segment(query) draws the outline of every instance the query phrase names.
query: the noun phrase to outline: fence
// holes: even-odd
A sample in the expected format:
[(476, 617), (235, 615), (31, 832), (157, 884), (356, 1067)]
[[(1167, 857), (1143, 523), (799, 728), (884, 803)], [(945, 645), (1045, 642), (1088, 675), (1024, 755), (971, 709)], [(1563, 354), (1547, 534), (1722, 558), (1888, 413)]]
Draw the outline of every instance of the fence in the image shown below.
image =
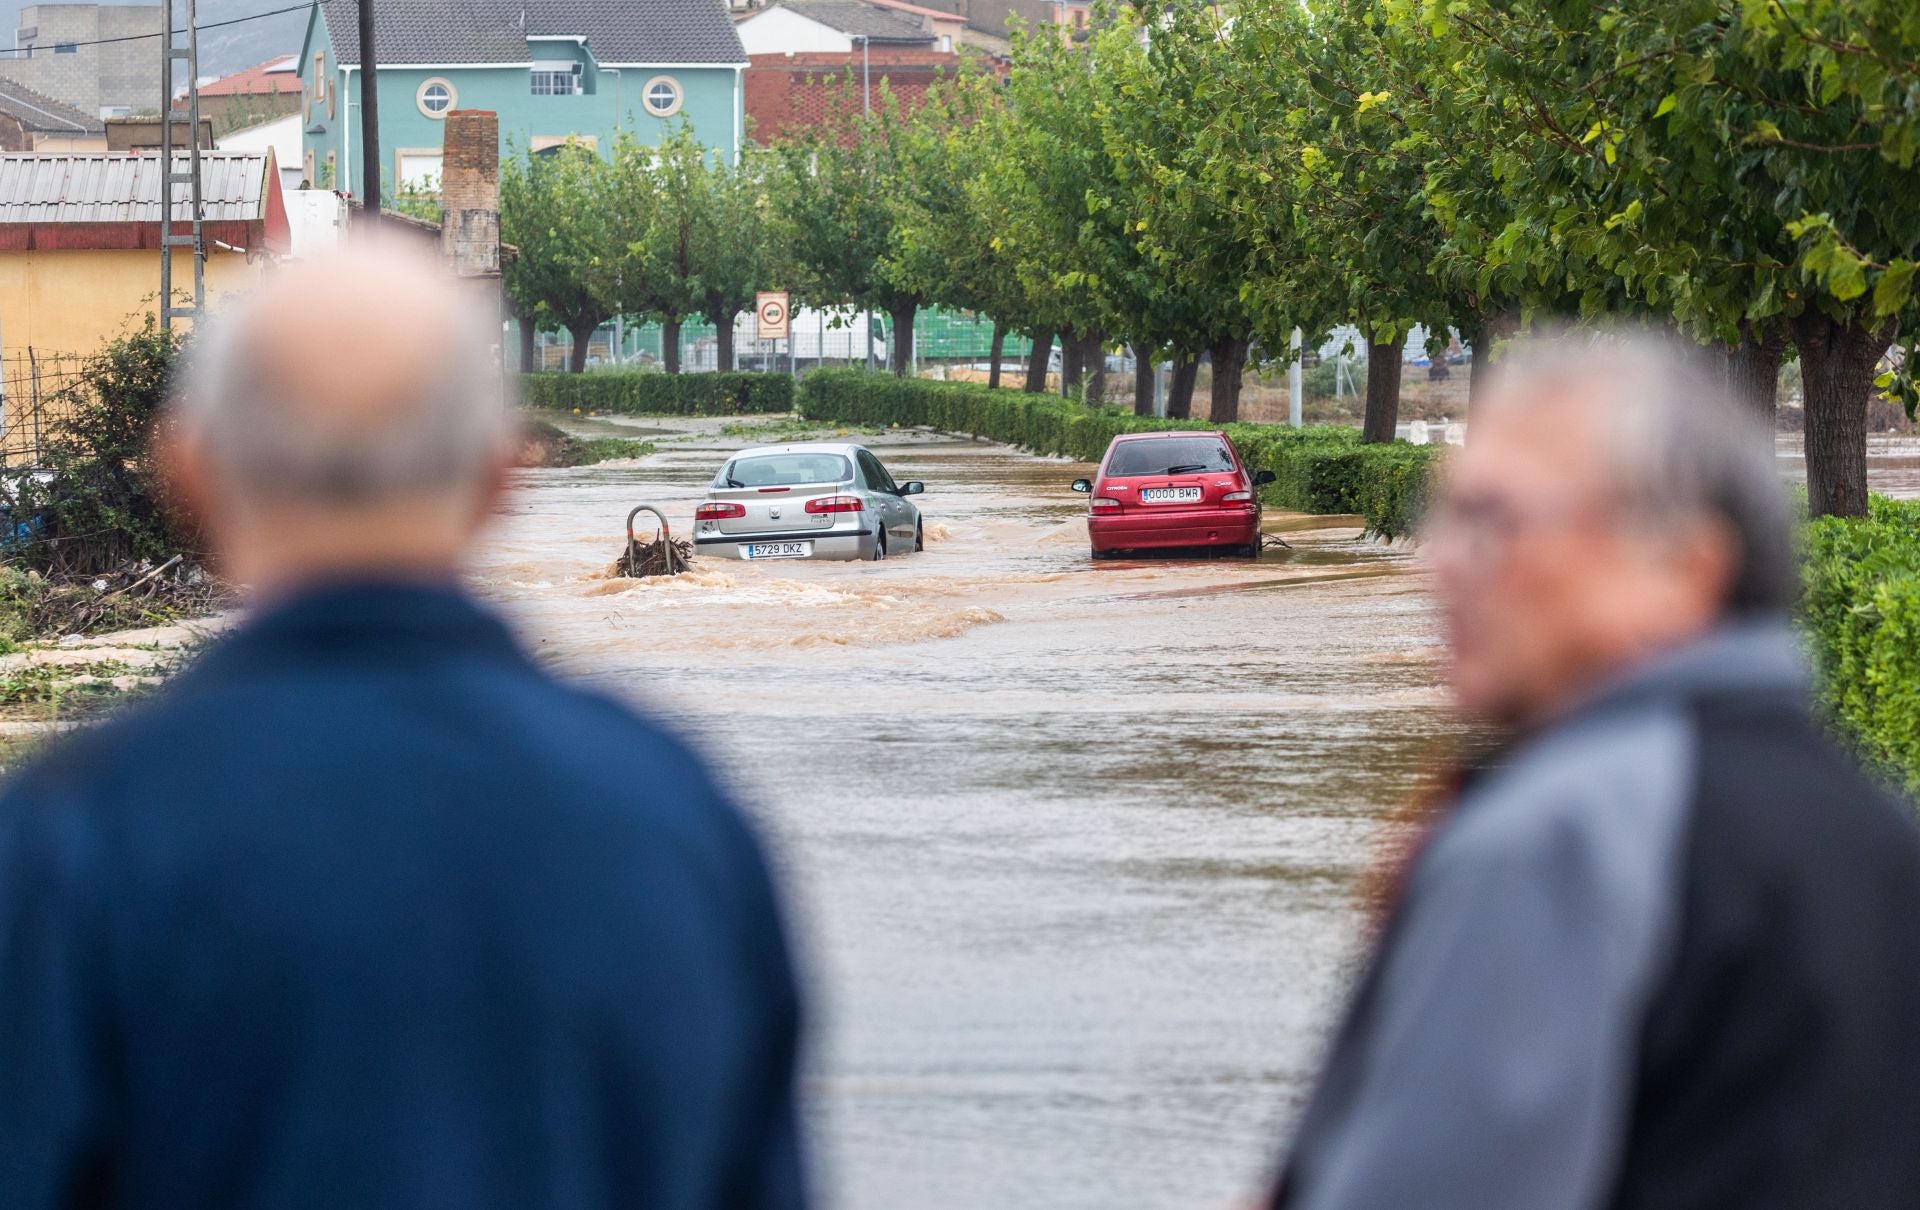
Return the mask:
[[(875, 363), (884, 364), (891, 349), (891, 324), (884, 314), (869, 315), (849, 309), (816, 309), (802, 306), (791, 316), (791, 341), (763, 341), (756, 338), (754, 316), (744, 313), (735, 325), (736, 369), (752, 371), (794, 371), (866, 365), (870, 345)], [(972, 312), (921, 309), (915, 319), (915, 360), (921, 369), (940, 364), (985, 366), (991, 349), (992, 322)], [(657, 366), (662, 362), (663, 328), (652, 323), (602, 326), (588, 342), (589, 366), (613, 362)], [(680, 329), (680, 365), (685, 371), (710, 371), (718, 368), (718, 340), (713, 324), (690, 318)], [(537, 342), (534, 369), (565, 370), (572, 344), (564, 334), (543, 334)], [(1024, 338), (1008, 334), (1002, 356), (1009, 367), (1024, 361), (1031, 345)]]
[(32, 349), (0, 359), (0, 466), (32, 466), (39, 463), (46, 439), (73, 412), (73, 402), (67, 389), (75, 383), (84, 367), (85, 359), (77, 355), (40, 353)]

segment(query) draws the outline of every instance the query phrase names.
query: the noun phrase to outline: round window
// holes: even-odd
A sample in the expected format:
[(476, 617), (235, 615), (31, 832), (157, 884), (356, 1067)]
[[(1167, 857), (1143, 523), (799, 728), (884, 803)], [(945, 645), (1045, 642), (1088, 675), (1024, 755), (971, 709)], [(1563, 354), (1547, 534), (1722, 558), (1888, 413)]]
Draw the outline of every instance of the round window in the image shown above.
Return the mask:
[(442, 118), (456, 103), (457, 95), (451, 83), (441, 78), (431, 78), (422, 83), (416, 94), (416, 103), (421, 112), (430, 118)]
[(683, 94), (680, 86), (676, 80), (667, 76), (657, 76), (646, 82), (642, 92), (643, 104), (653, 116), (662, 118), (671, 117), (679, 111), (683, 102)]

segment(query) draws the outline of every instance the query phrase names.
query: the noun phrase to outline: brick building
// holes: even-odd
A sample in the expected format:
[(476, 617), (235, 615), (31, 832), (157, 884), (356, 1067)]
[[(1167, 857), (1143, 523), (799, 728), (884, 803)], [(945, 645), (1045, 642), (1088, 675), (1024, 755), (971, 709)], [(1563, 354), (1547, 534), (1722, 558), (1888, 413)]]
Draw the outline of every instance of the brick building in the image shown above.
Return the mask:
[(301, 112), (303, 99), (298, 55), (287, 55), (204, 84), (198, 89), (202, 114), (212, 116), (216, 136), (255, 126), (272, 119)]
[(159, 64), (158, 46), (151, 36), (161, 31), (161, 5), (39, 4), (21, 9), (11, 56), (0, 56), (0, 82), (11, 82), (33, 90), (92, 117), (118, 116), (159, 111)]
[(763, 145), (774, 143), (791, 133), (827, 123), (837, 115), (859, 113), (863, 106), (862, 87), (867, 78), (876, 89), (883, 80), (904, 109), (916, 106), (932, 84), (959, 71), (963, 61), (958, 53), (926, 49), (875, 45), (863, 57), (861, 51), (752, 54), (744, 76), (744, 104), (751, 139)]

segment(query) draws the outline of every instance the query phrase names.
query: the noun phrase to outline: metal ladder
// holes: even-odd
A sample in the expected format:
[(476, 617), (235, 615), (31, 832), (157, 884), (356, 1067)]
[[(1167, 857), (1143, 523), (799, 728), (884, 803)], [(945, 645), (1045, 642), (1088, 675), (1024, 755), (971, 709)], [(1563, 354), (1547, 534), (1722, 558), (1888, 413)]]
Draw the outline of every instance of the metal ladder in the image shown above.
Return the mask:
[[(171, 0), (162, 3), (162, 88), (160, 112), (161, 234), (160, 321), (162, 329), (170, 329), (175, 318), (198, 320), (203, 311), (205, 245), (203, 223), (202, 158), (199, 142), (199, 114), (196, 0), (183, 0), (185, 13), (185, 46), (175, 45)], [(173, 140), (175, 71), (181, 61), (187, 66), (186, 99), (188, 138), (187, 171), (175, 170)], [(176, 306), (173, 285), (173, 253), (179, 247), (192, 248), (193, 280), (191, 306)], [(189, 233), (175, 235), (175, 186), (188, 185)]]

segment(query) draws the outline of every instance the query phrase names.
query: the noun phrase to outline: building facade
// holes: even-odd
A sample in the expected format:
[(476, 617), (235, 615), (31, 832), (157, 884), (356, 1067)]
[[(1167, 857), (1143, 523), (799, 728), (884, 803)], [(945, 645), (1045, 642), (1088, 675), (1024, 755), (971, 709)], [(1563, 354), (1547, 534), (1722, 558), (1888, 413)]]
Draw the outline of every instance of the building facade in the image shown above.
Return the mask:
[[(390, 197), (402, 188), (437, 191), (442, 177), (443, 122), (454, 109), (487, 110), (498, 114), (501, 154), (538, 153), (574, 140), (607, 153), (623, 132), (650, 146), (660, 142), (674, 123), (688, 123), (698, 140), (733, 159), (742, 142), (744, 52), (730, 20), (713, 0), (459, 0), (453, 6), (401, 1), (375, 9), (383, 191)], [(364, 172), (360, 123), (357, 0), (321, 0), (313, 10), (301, 56), (305, 175), (315, 186), (358, 194)], [(466, 20), (448, 22), (447, 7), (460, 9)]]
[(13, 34), (14, 54), (0, 59), (0, 81), (12, 81), (95, 117), (122, 116), (160, 110), (160, 57), (154, 36), (161, 30), (161, 5), (40, 4), (22, 8)]
[[(156, 304), (160, 271), (162, 165), (156, 155), (42, 154), (0, 156), (0, 358), (15, 357), (30, 349), (47, 354), (86, 354), (139, 325)], [(256, 285), (273, 255), (286, 252), (291, 238), (272, 154), (208, 152), (203, 162), (204, 229), (208, 250), (204, 268), (208, 305)], [(178, 248), (172, 251), (174, 281), (179, 288), (192, 281), (192, 249)]]
[(0, 152), (63, 151), (103, 150), (106, 144), (103, 122), (99, 118), (8, 80), (0, 80)]

